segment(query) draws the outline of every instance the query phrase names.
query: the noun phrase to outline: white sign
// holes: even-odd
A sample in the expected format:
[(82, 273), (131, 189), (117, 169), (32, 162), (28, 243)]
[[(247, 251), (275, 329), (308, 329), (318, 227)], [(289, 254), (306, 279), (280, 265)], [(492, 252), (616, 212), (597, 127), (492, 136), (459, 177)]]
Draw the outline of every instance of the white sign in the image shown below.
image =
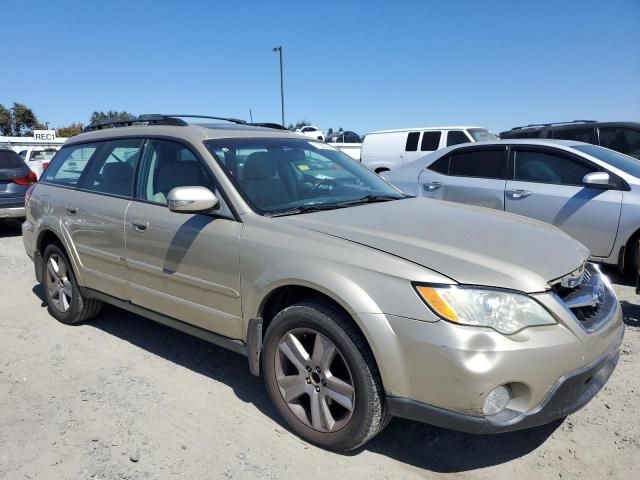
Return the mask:
[(33, 130), (33, 136), (35, 141), (41, 141), (45, 142), (52, 141), (56, 140), (56, 137), (55, 130)]

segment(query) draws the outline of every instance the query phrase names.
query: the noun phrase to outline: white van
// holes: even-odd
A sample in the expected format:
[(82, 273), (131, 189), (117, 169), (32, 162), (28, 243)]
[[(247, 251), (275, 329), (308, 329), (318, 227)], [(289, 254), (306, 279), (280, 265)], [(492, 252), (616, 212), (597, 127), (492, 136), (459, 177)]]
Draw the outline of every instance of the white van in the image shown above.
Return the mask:
[(361, 162), (377, 173), (388, 171), (399, 168), (431, 152), (445, 147), (462, 143), (483, 141), (498, 140), (497, 136), (484, 128), (469, 126), (452, 126), (450, 127), (438, 127), (403, 129), (379, 131), (367, 134), (363, 142), (361, 152)]

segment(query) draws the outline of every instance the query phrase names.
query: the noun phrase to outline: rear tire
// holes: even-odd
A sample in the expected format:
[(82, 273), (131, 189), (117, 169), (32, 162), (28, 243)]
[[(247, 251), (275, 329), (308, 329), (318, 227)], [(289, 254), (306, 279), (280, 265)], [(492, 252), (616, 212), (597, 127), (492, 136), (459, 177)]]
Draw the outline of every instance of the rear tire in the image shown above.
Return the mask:
[(382, 430), (388, 423), (389, 417), (386, 406), (382, 384), (375, 361), (367, 343), (357, 328), (342, 310), (332, 303), (321, 299), (304, 301), (286, 308), (276, 315), (267, 329), (262, 354), (262, 366), (267, 391), (277, 410), (294, 432), (309, 442), (333, 451), (348, 451), (361, 446)]
[(59, 321), (65, 324), (74, 324), (89, 320), (98, 314), (102, 306), (100, 301), (84, 297), (81, 293), (67, 255), (63, 248), (59, 244), (51, 243), (45, 249), (43, 257), (42, 275), (45, 298), (49, 313)]

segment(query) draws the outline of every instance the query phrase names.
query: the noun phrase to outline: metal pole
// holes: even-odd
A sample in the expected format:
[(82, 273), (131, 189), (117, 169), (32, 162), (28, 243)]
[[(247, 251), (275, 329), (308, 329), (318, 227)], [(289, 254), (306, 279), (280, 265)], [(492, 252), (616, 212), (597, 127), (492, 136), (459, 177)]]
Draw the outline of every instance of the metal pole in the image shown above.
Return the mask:
[(278, 51), (279, 55), (280, 69), (280, 76), (281, 98), (281, 112), (282, 126), (285, 127), (284, 100), (284, 96), (283, 73), (283, 67), (282, 50), (282, 46), (277, 47), (273, 47), (273, 52)]

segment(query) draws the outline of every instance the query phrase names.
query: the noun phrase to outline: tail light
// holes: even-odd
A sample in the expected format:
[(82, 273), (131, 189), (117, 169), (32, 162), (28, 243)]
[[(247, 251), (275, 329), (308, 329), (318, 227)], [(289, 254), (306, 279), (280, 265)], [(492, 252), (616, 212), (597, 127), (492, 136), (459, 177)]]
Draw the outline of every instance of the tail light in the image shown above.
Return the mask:
[(34, 189), (36, 185), (35, 183), (29, 187), (25, 193), (25, 208), (28, 207), (28, 204), (32, 195)]
[(20, 185), (31, 185), (36, 183), (37, 181), (37, 177), (35, 173), (31, 171), (29, 171), (28, 175), (21, 177), (19, 177), (12, 179), (12, 182), (17, 184)]

